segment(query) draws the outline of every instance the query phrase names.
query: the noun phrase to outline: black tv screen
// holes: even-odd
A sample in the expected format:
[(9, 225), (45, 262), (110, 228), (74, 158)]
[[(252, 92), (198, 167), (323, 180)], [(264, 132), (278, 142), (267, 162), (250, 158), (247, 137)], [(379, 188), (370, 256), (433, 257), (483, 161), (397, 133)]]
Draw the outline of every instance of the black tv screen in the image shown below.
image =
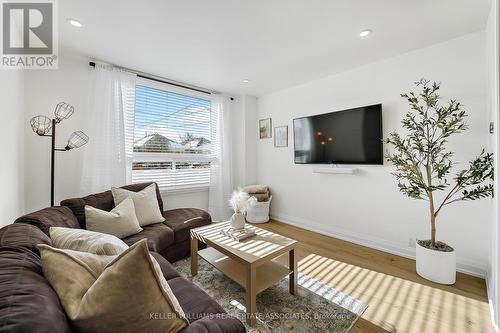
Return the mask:
[(294, 139), (294, 158), (296, 164), (373, 164), (378, 165), (383, 164), (382, 123), (382, 104), (363, 107), (294, 119), (293, 123)]

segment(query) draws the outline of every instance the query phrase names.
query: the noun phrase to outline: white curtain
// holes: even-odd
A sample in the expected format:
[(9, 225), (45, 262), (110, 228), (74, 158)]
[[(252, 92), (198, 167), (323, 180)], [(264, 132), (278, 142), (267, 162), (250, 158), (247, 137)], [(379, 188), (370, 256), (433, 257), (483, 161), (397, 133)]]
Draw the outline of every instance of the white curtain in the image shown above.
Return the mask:
[(231, 102), (229, 98), (224, 96), (216, 96), (212, 102), (212, 131), (211, 166), (209, 194), (209, 211), (214, 222), (219, 222), (228, 220), (232, 214), (230, 207), (228, 202), (233, 189), (233, 184), (231, 146), (232, 139), (230, 121), (230, 110)]
[(133, 135), (135, 99), (136, 75), (107, 65), (97, 63), (92, 73), (93, 77), (89, 104), (91, 108), (88, 112), (86, 128), (90, 139), (83, 153), (81, 189), (81, 195), (107, 190), (114, 186), (121, 186), (131, 182), (131, 176), (133, 157)]

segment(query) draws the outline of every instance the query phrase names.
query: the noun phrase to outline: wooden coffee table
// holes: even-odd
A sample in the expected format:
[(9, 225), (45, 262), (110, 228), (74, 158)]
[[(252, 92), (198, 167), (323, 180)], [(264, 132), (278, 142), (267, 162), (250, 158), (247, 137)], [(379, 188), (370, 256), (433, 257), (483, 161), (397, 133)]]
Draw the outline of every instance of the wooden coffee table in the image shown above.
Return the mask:
[[(253, 327), (256, 323), (256, 295), (289, 275), (289, 292), (295, 295), (297, 291), (297, 266), (295, 248), (297, 241), (254, 226), (247, 224), (247, 228), (253, 228), (257, 235), (239, 242), (221, 234), (220, 230), (229, 228), (229, 222), (223, 222), (197, 228), (191, 230), (191, 270), (192, 276), (196, 276), (198, 272), (198, 258), (197, 254), (231, 279), (246, 289), (246, 315), (247, 323)], [(288, 252), (289, 261), (288, 268), (272, 260)], [(198, 250), (198, 240), (208, 245), (206, 249)]]

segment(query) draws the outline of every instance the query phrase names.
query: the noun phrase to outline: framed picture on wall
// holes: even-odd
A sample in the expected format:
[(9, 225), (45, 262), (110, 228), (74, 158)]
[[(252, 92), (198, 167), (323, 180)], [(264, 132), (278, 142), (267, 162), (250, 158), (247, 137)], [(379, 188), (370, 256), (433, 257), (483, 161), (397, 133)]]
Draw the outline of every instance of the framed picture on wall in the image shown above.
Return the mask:
[(288, 126), (280, 126), (274, 128), (274, 146), (277, 147), (288, 147)]
[(260, 139), (271, 138), (272, 136), (272, 127), (271, 118), (265, 118), (267, 119), (263, 119), (259, 120), (259, 135)]

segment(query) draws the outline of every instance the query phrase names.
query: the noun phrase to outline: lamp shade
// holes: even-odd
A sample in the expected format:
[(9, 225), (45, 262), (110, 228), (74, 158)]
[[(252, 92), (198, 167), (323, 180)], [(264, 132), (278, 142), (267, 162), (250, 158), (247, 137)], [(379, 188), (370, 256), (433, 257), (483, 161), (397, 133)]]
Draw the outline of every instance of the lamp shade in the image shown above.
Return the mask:
[(30, 123), (32, 130), (37, 134), (41, 136), (49, 133), (51, 129), (52, 125), (52, 123), (51, 119), (45, 116), (39, 116), (41, 115), (31, 118)]
[(89, 138), (86, 134), (81, 131), (76, 131), (71, 134), (68, 140), (67, 147), (64, 149), (69, 150), (74, 148), (78, 148), (84, 145), (88, 142)]
[(65, 102), (61, 102), (56, 105), (56, 107), (54, 113), (56, 122), (58, 123), (63, 120), (69, 118), (74, 112), (74, 107), (71, 105)]

